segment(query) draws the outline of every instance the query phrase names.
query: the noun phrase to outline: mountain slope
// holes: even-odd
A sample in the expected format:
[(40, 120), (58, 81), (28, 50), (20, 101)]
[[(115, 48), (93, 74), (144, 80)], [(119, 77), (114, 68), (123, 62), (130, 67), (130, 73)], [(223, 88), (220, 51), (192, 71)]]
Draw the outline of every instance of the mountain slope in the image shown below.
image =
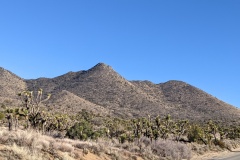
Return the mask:
[[(53, 79), (44, 80), (44, 81), (48, 81), (48, 84), (54, 83), (50, 86), (56, 86), (50, 90), (48, 89), (52, 87), (44, 86), (43, 88), (54, 94), (62, 90), (66, 90), (95, 104), (100, 105), (113, 111), (115, 114), (123, 116), (141, 116), (145, 115), (150, 114), (154, 111), (159, 110), (158, 113), (161, 114), (166, 114), (167, 109), (161, 110), (159, 108), (167, 108), (167, 104), (156, 98), (149, 95), (125, 79), (117, 73), (109, 66), (102, 63), (100, 63), (92, 68), (86, 71), (74, 72), (70, 72), (64, 75), (57, 77)], [(42, 78), (37, 80), (33, 82), (33, 80), (27, 82), (30, 89), (40, 87), (40, 85), (44, 83)], [(146, 106), (148, 108), (146, 111)]]
[(232, 106), (220, 100), (201, 90), (184, 82), (178, 81), (169, 81), (165, 83), (159, 84), (158, 85), (161, 89), (166, 101), (172, 104), (177, 107), (176, 109), (178, 110), (179, 114), (185, 114), (185, 117), (198, 120), (207, 119), (211, 119), (218, 120), (223, 122), (233, 120), (231, 119), (239, 120), (240, 114), (239, 110)]
[(25, 81), (16, 75), (11, 72), (0, 67), (0, 103), (4, 103), (2, 102), (9, 103), (6, 105), (11, 105), (12, 103), (16, 103), (17, 97), (18, 99), (17, 95), (18, 93), (26, 89), (27, 87)]
[(176, 118), (180, 118), (181, 119), (185, 118), (190, 119), (194, 121), (202, 121), (211, 119), (223, 122), (226, 121), (234, 121), (239, 120), (240, 114), (240, 110), (218, 99), (199, 89), (184, 82), (171, 80), (165, 83), (155, 84), (148, 81), (132, 81), (132, 83), (143, 90), (147, 93), (156, 98), (160, 99), (170, 106), (172, 106), (171, 109), (170, 114)]
[[(63, 111), (64, 109), (71, 112), (78, 111), (85, 109), (98, 113), (108, 113), (122, 117), (136, 117), (145, 116), (149, 114), (154, 116), (158, 115), (162, 116), (169, 114), (176, 118), (184, 119), (186, 118), (195, 121), (202, 121), (210, 119), (223, 122), (237, 121), (240, 117), (240, 110), (218, 99), (199, 89), (184, 82), (178, 81), (169, 81), (165, 83), (155, 84), (148, 81), (128, 81), (116, 72), (109, 66), (101, 63), (100, 63), (88, 70), (76, 72), (69, 72), (61, 76), (53, 78), (42, 78), (22, 81), (24, 80), (8, 72), (0, 72), (5, 77), (1, 79), (3, 86), (5, 86), (6, 94), (9, 98), (12, 94), (17, 93), (17, 90), (22, 90), (27, 86), (29, 90), (36, 90), (42, 87), (45, 93), (50, 93), (54, 96), (49, 100), (48, 105), (53, 106), (57, 109)], [(0, 95), (1, 98), (5, 95)], [(12, 78), (6, 78), (10, 76)], [(5, 84), (9, 82), (11, 84)]]
[(104, 115), (105, 115), (109, 114), (108, 110), (107, 110), (103, 107), (92, 103), (81, 98), (65, 90), (62, 90), (62, 91), (56, 94), (55, 94), (48, 100), (47, 105), (48, 106), (49, 106), (56, 110), (69, 113), (76, 113), (82, 110), (83, 109)]

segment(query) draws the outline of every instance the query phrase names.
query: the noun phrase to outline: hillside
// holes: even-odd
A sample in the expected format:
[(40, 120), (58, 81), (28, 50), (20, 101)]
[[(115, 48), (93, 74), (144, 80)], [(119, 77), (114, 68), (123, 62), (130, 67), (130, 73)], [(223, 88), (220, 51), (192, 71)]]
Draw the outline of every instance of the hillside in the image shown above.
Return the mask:
[(147, 93), (154, 97), (158, 99), (162, 99), (166, 103), (173, 106), (170, 114), (175, 117), (181, 119), (185, 118), (190, 119), (194, 121), (203, 121), (211, 119), (222, 122), (231, 121), (235, 121), (239, 120), (239, 109), (237, 109), (233, 106), (226, 103), (199, 89), (184, 82), (172, 80), (167, 82), (158, 84), (154, 84), (148, 81), (132, 81), (133, 84), (139, 87)]
[[(87, 71), (71, 72), (61, 76), (51, 79), (42, 79), (26, 81), (30, 89), (34, 89), (42, 86), (43, 89), (50, 93), (55, 94), (62, 91), (62, 90), (66, 90), (95, 104), (102, 106), (108, 109), (113, 112), (113, 114), (121, 116), (130, 116), (128, 117), (146, 115), (161, 108), (167, 107), (167, 104), (164, 104), (161, 99), (157, 99), (148, 94), (125, 79), (117, 73), (109, 66), (102, 63), (100, 63), (95, 66)], [(166, 109), (157, 111), (161, 114), (166, 114)], [(148, 107), (148, 111), (145, 111), (146, 106)]]
[(0, 67), (0, 103), (3, 103), (7, 105), (10, 105), (18, 103), (18, 98), (17, 94), (23, 90), (25, 90), (27, 87), (25, 81), (21, 78), (11, 72)]
[(178, 81), (171, 81), (157, 85), (161, 88), (165, 101), (166, 101), (172, 104), (177, 107), (176, 110), (177, 110), (185, 115), (184, 117), (200, 120), (202, 119), (206, 120), (211, 119), (217, 120), (223, 122), (227, 121), (231, 121), (234, 118), (236, 121), (239, 120), (239, 109), (236, 109), (235, 107), (228, 104), (195, 87), (188, 84), (184, 82)]
[(59, 111), (67, 111), (73, 114), (82, 109), (86, 109), (95, 113), (108, 114), (127, 118), (145, 116), (149, 114), (154, 116), (158, 115), (163, 116), (170, 113), (175, 118), (184, 119), (186, 118), (195, 121), (202, 121), (212, 119), (216, 121), (227, 122), (240, 120), (240, 111), (236, 108), (187, 83), (179, 81), (169, 81), (164, 83), (156, 84), (149, 81), (129, 81), (120, 75), (109, 66), (102, 63), (100, 63), (90, 69), (85, 71), (69, 72), (63, 75), (53, 78), (43, 78), (27, 80), (24, 80), (8, 71), (4, 69), (0, 69), (0, 87), (1, 91), (0, 96), (2, 98), (6, 97), (16, 99), (16, 94), (27, 87), (30, 90), (36, 90), (41, 87), (45, 93), (51, 93), (53, 97), (49, 100), (47, 105)]
[(93, 112), (98, 113), (102, 115), (106, 115), (109, 114), (108, 110), (103, 107), (92, 103), (77, 96), (65, 90), (62, 90), (62, 91), (52, 96), (47, 103), (47, 105), (53, 109), (63, 112), (70, 113), (75, 113), (79, 112), (83, 109)]

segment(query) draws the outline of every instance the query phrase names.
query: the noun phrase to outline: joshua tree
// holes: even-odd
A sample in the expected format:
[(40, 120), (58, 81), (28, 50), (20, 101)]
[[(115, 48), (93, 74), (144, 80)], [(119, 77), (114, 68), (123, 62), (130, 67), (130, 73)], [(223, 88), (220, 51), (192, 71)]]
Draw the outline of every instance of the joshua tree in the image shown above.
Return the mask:
[(207, 129), (208, 133), (213, 135), (214, 139), (214, 142), (217, 142), (217, 137), (218, 129), (216, 125), (210, 120), (207, 124), (208, 124)]
[(13, 121), (13, 109), (7, 109), (7, 113), (6, 117), (8, 121), (8, 127), (9, 131), (12, 131)]
[(198, 125), (190, 125), (189, 127), (188, 136), (188, 140), (191, 142), (202, 142), (206, 145), (208, 144), (207, 137), (208, 139), (208, 135), (204, 134), (206, 133), (203, 128)]
[(49, 93), (45, 99), (42, 99), (43, 95), (43, 90), (41, 89), (40, 88), (37, 92), (36, 98), (33, 91), (24, 91), (18, 94), (21, 99), (23, 103), (23, 107), (25, 108), (26, 112), (25, 111), (26, 115), (25, 116), (27, 120), (27, 127), (29, 127), (29, 123), (33, 128), (37, 128), (42, 121), (44, 120), (43, 117), (42, 112), (40, 110), (40, 104), (43, 102), (47, 101), (50, 97), (51, 96)]
[(179, 141), (181, 137), (182, 136), (183, 136), (187, 129), (188, 121), (189, 120), (181, 120), (179, 121), (175, 124), (175, 128), (174, 133), (176, 137), (176, 141)]
[(168, 138), (169, 134), (170, 132), (171, 134), (171, 128), (172, 130), (171, 126), (172, 128), (172, 122), (171, 117), (169, 114), (163, 119), (162, 124), (160, 127), (160, 131), (159, 129), (161, 136), (161, 138), (166, 139)]

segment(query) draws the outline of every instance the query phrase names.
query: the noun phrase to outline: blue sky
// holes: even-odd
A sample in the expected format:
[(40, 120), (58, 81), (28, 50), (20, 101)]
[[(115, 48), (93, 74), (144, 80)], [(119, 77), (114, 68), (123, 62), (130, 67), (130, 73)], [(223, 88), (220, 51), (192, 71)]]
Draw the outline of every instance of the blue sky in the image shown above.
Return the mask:
[(69, 1), (51, 0), (20, 0), (0, 1), (0, 66), (13, 72), (22, 78), (29, 79), (41, 77), (56, 77), (70, 71), (87, 70), (99, 62), (106, 63), (128, 80), (149, 80), (155, 83), (165, 82), (169, 80), (181, 80), (193, 85), (234, 106), (240, 107), (240, 63), (240, 1), (236, 0), (125, 0), (73, 0)]

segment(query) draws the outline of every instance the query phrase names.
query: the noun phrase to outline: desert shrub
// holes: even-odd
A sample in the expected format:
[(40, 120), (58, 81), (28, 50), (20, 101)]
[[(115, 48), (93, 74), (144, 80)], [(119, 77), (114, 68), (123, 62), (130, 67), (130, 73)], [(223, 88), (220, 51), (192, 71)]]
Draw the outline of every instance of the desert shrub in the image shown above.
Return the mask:
[(79, 152), (77, 151), (73, 151), (73, 158), (78, 159), (80, 159), (81, 156)]
[(226, 137), (227, 138), (232, 139), (236, 140), (234, 139), (240, 138), (240, 128), (235, 126), (232, 126), (231, 130), (230, 128)]
[(68, 130), (66, 135), (70, 138), (74, 139), (87, 140), (89, 138), (93, 138), (93, 136), (94, 134), (92, 125), (87, 121), (86, 120), (82, 120), (81, 122), (76, 123), (69, 129)]
[(20, 146), (26, 146), (30, 147), (33, 146), (34, 141), (36, 141), (39, 137), (39, 135), (38, 134), (33, 132), (34, 131), (30, 131), (28, 132), (15, 132), (14, 135), (15, 136), (14, 139), (16, 144)]
[(102, 126), (103, 125), (103, 121), (102, 118), (98, 117), (96, 117), (92, 119), (91, 122), (93, 125), (98, 126)]
[(88, 148), (92, 147), (91, 146), (91, 144), (87, 142), (76, 142), (74, 145), (74, 147), (81, 149)]
[(139, 141), (141, 142), (139, 143), (143, 143), (147, 148), (151, 143), (151, 140), (149, 138), (145, 137), (141, 137)]
[(17, 145), (14, 143), (11, 147), (13, 153), (12, 154), (14, 155), (11, 155), (15, 157), (13, 158), (20, 159), (26, 159), (28, 160), (32, 158), (32, 154), (31, 154), (30, 150), (24, 147), (21, 147)]
[(1, 130), (0, 133), (0, 144), (7, 144), (9, 140), (9, 133), (5, 131)]
[(186, 144), (179, 143), (172, 141), (168, 140), (164, 140), (160, 139), (158, 140), (157, 140), (155, 144), (152, 145), (152, 149), (154, 153), (160, 157), (164, 157), (177, 160), (184, 159), (190, 159), (191, 157), (191, 151), (187, 146)]
[(207, 143), (205, 139), (205, 135), (204, 131), (201, 127), (197, 125), (194, 125), (190, 127), (188, 131), (188, 135), (187, 135), (189, 142), (194, 142), (207, 144)]
[(127, 135), (126, 134), (122, 134), (121, 136), (120, 134), (119, 141), (121, 143), (125, 143), (127, 138)]
[(64, 143), (62, 144), (57, 148), (61, 151), (64, 152), (71, 152), (75, 149), (74, 148), (71, 144)]
[(122, 156), (118, 153), (120, 152), (115, 151), (111, 153), (111, 158), (115, 160), (123, 160)]
[(104, 134), (100, 131), (94, 131), (92, 134), (91, 138), (95, 140), (102, 136)]
[(214, 144), (219, 146), (221, 148), (227, 148), (227, 147), (223, 141), (221, 140), (214, 140)]
[(3, 120), (5, 118), (5, 114), (1, 112), (0, 113), (0, 120)]

